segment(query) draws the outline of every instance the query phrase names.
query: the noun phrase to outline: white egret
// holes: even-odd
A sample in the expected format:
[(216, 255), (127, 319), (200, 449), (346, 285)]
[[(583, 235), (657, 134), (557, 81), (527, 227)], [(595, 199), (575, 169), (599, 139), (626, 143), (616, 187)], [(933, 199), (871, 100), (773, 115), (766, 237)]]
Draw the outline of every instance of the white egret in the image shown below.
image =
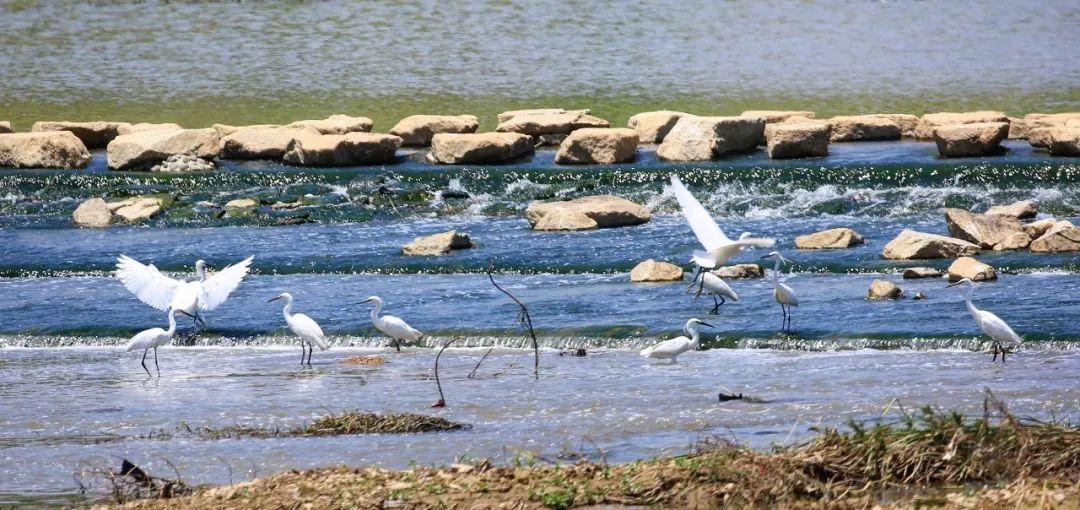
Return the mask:
[(775, 243), (775, 239), (763, 238), (753, 238), (749, 232), (741, 234), (737, 240), (732, 240), (727, 237), (702, 205), (687, 189), (676, 174), (671, 176), (672, 189), (685, 217), (695, 235), (705, 250), (694, 250), (693, 255), (693, 262), (701, 267), (710, 269), (725, 263), (742, 252), (746, 247), (758, 247), (765, 248), (772, 247)]
[(126, 346), (126, 351), (129, 352), (141, 349), (144, 351), (141, 363), (148, 376), (152, 377), (145, 363), (147, 354), (150, 349), (154, 349), (154, 358), (155, 366), (160, 378), (160, 368), (158, 364), (157, 353), (157, 348), (163, 346), (168, 345), (171, 341), (176, 331), (176, 313), (188, 314), (182, 310), (167, 309), (168, 321), (168, 330), (157, 327), (148, 329), (140, 332), (133, 336)]
[(947, 286), (952, 287), (967, 283), (965, 298), (966, 305), (969, 312), (982, 332), (993, 339), (993, 361), (996, 361), (997, 356), (1000, 352), (1004, 364), (1006, 353), (1011, 353), (1023, 344), (1023, 339), (1016, 334), (1007, 323), (993, 313), (976, 308), (971, 301), (975, 285), (973, 281), (968, 278), (964, 278), (959, 281)]
[(208, 277), (206, 271), (207, 265), (203, 260), (196, 261), (196, 280), (188, 282), (171, 278), (164, 275), (153, 265), (145, 265), (125, 255), (120, 255), (117, 260), (117, 275), (125, 287), (141, 301), (160, 310), (172, 309), (182, 311), (193, 317), (197, 325), (206, 325), (199, 312), (215, 309), (221, 305), (237, 287), (248, 271), (254, 257), (249, 257), (238, 263), (227, 267), (221, 271)]
[(790, 328), (791, 315), (790, 308), (799, 304), (798, 299), (793, 289), (784, 283), (779, 281), (779, 273), (782, 262), (792, 262), (784, 257), (778, 252), (774, 251), (761, 259), (771, 259), (775, 261), (773, 272), (774, 298), (781, 306), (783, 315), (781, 332), (788, 332)]
[(682, 330), (690, 337), (682, 336), (678, 337), (661, 342), (653, 346), (644, 349), (639, 353), (643, 357), (655, 359), (670, 359), (672, 364), (676, 363), (677, 356), (691, 350), (697, 350), (699, 346), (699, 333), (697, 330), (697, 325), (701, 325), (709, 327), (713, 327), (712, 325), (695, 318), (690, 318)]
[[(304, 357), (306, 352), (307, 360), (306, 365), (311, 365), (311, 355), (316, 345), (325, 352), (329, 347), (324, 334), (319, 325), (307, 315), (300, 313), (292, 314), (293, 297), (290, 293), (285, 292), (267, 301), (272, 302), (283, 298), (286, 302), (283, 308), (283, 315), (287, 325), (301, 340), (302, 354), (301, 365), (305, 364)], [(306, 342), (308, 348), (303, 347)]]
[(722, 279), (710, 272), (698, 269), (697, 275), (691, 284), (687, 291), (688, 293), (697, 283), (698, 289), (695, 300), (699, 298), (704, 291), (707, 291), (713, 296), (714, 306), (711, 312), (713, 315), (718, 314), (719, 307), (726, 302), (726, 299), (730, 299), (735, 302), (739, 302), (739, 297), (731, 287)]
[(379, 316), (383, 303), (381, 299), (377, 296), (371, 296), (359, 304), (374, 302), (375, 304), (371, 312), (371, 320), (376, 329), (393, 339), (395, 348), (400, 352), (400, 341), (405, 340), (415, 342), (421, 339), (425, 334), (413, 328), (400, 318), (395, 316), (389, 315)]

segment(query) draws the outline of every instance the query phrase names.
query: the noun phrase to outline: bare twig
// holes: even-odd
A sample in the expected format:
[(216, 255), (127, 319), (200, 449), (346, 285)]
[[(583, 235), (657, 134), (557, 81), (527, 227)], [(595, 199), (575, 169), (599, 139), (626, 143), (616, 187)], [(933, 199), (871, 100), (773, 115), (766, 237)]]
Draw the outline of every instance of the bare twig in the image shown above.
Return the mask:
[(440, 357), (443, 353), (453, 342), (457, 341), (461, 337), (452, 337), (444, 343), (444, 344), (437, 354), (434, 363), (434, 373), (439, 395), (439, 399), (429, 407), (446, 407), (446, 403), (439, 376), (439, 372), (438, 370)]
[(494, 350), (495, 346), (494, 343), (489, 349), (476, 364), (473, 369), (467, 377), (471, 379), (476, 373), (478, 369), (483, 362), (490, 354)]
[(497, 284), (494, 279), (493, 274), (495, 266), (493, 259), (489, 259), (489, 266), (487, 272), (489, 279), (495, 288), (513, 300), (521, 309), (518, 318), (522, 328), (528, 331), (530, 337), (532, 342), (534, 353), (534, 377), (539, 378), (539, 350), (538, 341), (532, 323), (531, 316), (526, 305), (510, 293)]

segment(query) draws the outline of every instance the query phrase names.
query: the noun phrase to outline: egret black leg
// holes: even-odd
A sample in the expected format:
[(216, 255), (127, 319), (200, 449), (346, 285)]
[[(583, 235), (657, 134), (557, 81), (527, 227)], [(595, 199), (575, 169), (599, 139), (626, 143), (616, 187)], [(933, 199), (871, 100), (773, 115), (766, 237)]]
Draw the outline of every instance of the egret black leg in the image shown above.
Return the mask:
[(301, 361), (301, 365), (302, 367), (305, 363), (305, 356), (306, 354), (305, 349), (306, 349), (304, 341), (301, 341), (302, 352)]
[(714, 303), (714, 307), (711, 312), (714, 315), (718, 315), (719, 307), (726, 302), (724, 297), (722, 296), (713, 295)]
[(310, 366), (311, 364), (311, 358), (314, 348), (313, 344), (309, 341), (308, 343), (307, 341), (308, 347), (307, 365)]
[(152, 376), (147, 367), (145, 361), (146, 361), (146, 357), (149, 349), (145, 349), (147, 350), (144, 350), (144, 354), (141, 362), (142, 366), (150, 378)]
[(157, 352), (157, 347), (154, 347), (154, 357), (155, 367), (159, 377), (160, 379), (160, 368), (158, 363)]
[(399, 352), (401, 351), (400, 343), (398, 339), (396, 338), (392, 338), (396, 351)]
[(786, 327), (786, 312), (783, 304), (780, 304), (782, 312), (782, 317), (781, 332), (784, 332)]

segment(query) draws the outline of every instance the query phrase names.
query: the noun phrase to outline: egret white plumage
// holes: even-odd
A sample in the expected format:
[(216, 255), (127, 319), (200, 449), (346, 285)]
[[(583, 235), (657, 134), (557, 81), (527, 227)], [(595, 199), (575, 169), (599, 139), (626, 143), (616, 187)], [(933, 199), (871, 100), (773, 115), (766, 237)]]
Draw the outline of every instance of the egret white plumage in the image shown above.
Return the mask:
[(737, 240), (733, 240), (727, 237), (700, 202), (691, 194), (676, 175), (671, 175), (672, 190), (693, 232), (705, 250), (694, 250), (693, 255), (693, 262), (701, 267), (710, 269), (725, 263), (748, 247), (758, 247), (765, 248), (772, 247), (775, 243), (775, 239), (763, 238), (753, 238), (749, 232), (741, 234)]
[(378, 316), (383, 306), (383, 301), (377, 296), (371, 296), (359, 304), (371, 302), (375, 303), (374, 307), (371, 312), (371, 320), (376, 329), (388, 336), (394, 341), (395, 348), (400, 352), (400, 341), (404, 340), (415, 342), (421, 339), (425, 334), (413, 328), (402, 319), (398, 317), (390, 315)]
[(778, 252), (774, 251), (761, 259), (771, 259), (775, 261), (773, 271), (774, 298), (781, 306), (783, 316), (781, 332), (788, 332), (790, 328), (791, 315), (790, 308), (799, 304), (798, 299), (793, 289), (784, 283), (779, 281), (779, 273), (782, 262), (792, 262), (784, 257)]
[(237, 287), (248, 271), (254, 257), (249, 257), (208, 277), (206, 271), (207, 265), (202, 259), (196, 262), (196, 281), (177, 280), (164, 275), (153, 265), (145, 265), (125, 255), (120, 255), (117, 260), (117, 275), (125, 287), (141, 301), (159, 310), (173, 309), (183, 311), (187, 315), (192, 316), (197, 325), (206, 325), (199, 312), (212, 310), (220, 306)]
[(160, 368), (158, 364), (157, 353), (157, 348), (163, 346), (168, 345), (171, 341), (176, 331), (176, 313), (188, 314), (181, 310), (167, 309), (168, 321), (168, 330), (157, 327), (148, 329), (140, 332), (133, 336), (125, 347), (128, 352), (140, 349), (144, 350), (144, 352), (141, 363), (148, 376), (152, 377), (145, 363), (146, 357), (149, 350), (153, 348), (155, 366), (160, 378)]
[(997, 356), (1000, 352), (1004, 364), (1006, 353), (1011, 353), (1023, 344), (1023, 339), (1016, 334), (1007, 323), (993, 313), (976, 308), (972, 302), (975, 283), (968, 278), (964, 278), (957, 282), (947, 286), (952, 287), (967, 283), (965, 302), (969, 312), (982, 332), (993, 339), (993, 361), (996, 361)]
[[(300, 313), (292, 314), (293, 297), (290, 293), (285, 292), (269, 300), (270, 303), (284, 298), (286, 302), (283, 308), (283, 315), (287, 325), (301, 340), (302, 354), (301, 365), (305, 364), (304, 357), (306, 352), (307, 360), (306, 364), (311, 365), (311, 356), (315, 345), (325, 352), (329, 347), (324, 334), (319, 325), (307, 315)], [(303, 347), (306, 343), (308, 348)]]
[(696, 285), (699, 287), (694, 300), (699, 298), (704, 291), (708, 291), (712, 295), (714, 302), (714, 306), (710, 313), (718, 315), (719, 307), (726, 302), (726, 299), (730, 299), (735, 302), (739, 302), (739, 297), (731, 287), (722, 279), (710, 272), (702, 270), (698, 268), (697, 274), (687, 291), (688, 293)]
[(639, 353), (643, 357), (655, 359), (670, 359), (673, 365), (676, 361), (677, 356), (691, 350), (697, 350), (699, 346), (699, 333), (697, 329), (698, 325), (713, 327), (712, 325), (696, 318), (690, 318), (684, 326), (683, 331), (690, 337), (684, 336), (678, 337), (661, 342), (653, 346), (644, 349)]

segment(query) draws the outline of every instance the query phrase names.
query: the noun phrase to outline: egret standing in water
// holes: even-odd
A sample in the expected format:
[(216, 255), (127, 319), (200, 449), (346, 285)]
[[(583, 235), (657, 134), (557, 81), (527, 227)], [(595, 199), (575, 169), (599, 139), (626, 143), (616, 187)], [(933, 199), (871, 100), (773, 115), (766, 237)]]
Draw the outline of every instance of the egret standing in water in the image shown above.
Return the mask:
[(782, 262), (792, 262), (784, 257), (778, 252), (774, 251), (761, 259), (771, 259), (775, 261), (773, 270), (774, 298), (780, 304), (783, 315), (781, 332), (790, 332), (790, 327), (791, 315), (790, 308), (799, 304), (798, 299), (793, 289), (784, 283), (779, 281), (779, 273)]
[(699, 298), (704, 291), (708, 291), (712, 295), (714, 302), (714, 306), (710, 313), (716, 315), (719, 311), (719, 307), (726, 302), (725, 298), (738, 303), (739, 298), (733, 289), (723, 280), (710, 272), (702, 270), (698, 268), (697, 275), (687, 292), (693, 289), (694, 285), (697, 284), (698, 290), (694, 300)]
[[(287, 302), (283, 309), (283, 315), (287, 325), (301, 340), (302, 354), (301, 365), (305, 364), (304, 358), (306, 353), (307, 359), (306, 364), (311, 366), (311, 355), (316, 345), (324, 352), (329, 347), (324, 334), (319, 325), (307, 315), (300, 313), (292, 314), (293, 297), (290, 293), (285, 292), (267, 301), (271, 302), (283, 299)], [(308, 348), (303, 347), (306, 343)]]
[(993, 313), (977, 309), (971, 301), (975, 285), (973, 281), (968, 278), (964, 278), (955, 283), (948, 285), (949, 288), (967, 283), (967, 288), (965, 296), (965, 302), (969, 312), (982, 332), (993, 339), (992, 351), (993, 355), (992, 361), (996, 361), (997, 356), (1000, 352), (1004, 364), (1006, 353), (1012, 353), (1023, 344), (1023, 339), (1016, 334), (1007, 323)]
[(704, 207), (687, 189), (676, 175), (672, 175), (671, 180), (673, 192), (691, 229), (705, 250), (694, 250), (693, 255), (693, 262), (701, 268), (711, 269), (723, 264), (732, 258), (740, 254), (746, 247), (758, 247), (765, 248), (772, 247), (775, 243), (775, 239), (761, 238), (753, 238), (750, 233), (744, 233), (736, 240), (732, 240), (726, 236)]
[(672, 364), (675, 364), (677, 356), (691, 350), (697, 350), (699, 346), (699, 333), (697, 329), (698, 325), (713, 327), (712, 325), (700, 320), (696, 318), (690, 318), (682, 330), (690, 337), (682, 336), (661, 342), (653, 346), (644, 349), (639, 353), (643, 357), (655, 359), (670, 359)]
[(374, 307), (371, 312), (371, 320), (376, 329), (393, 339), (396, 350), (400, 352), (400, 341), (405, 340), (412, 342), (416, 342), (423, 337), (423, 333), (413, 328), (400, 318), (390, 315), (379, 316), (383, 303), (381, 299), (377, 296), (371, 296), (359, 304), (371, 302), (375, 303)]
[(212, 310), (220, 306), (237, 287), (248, 271), (254, 257), (249, 257), (238, 263), (227, 267), (210, 277), (206, 273), (207, 265), (202, 259), (196, 262), (196, 281), (185, 282), (165, 276), (153, 265), (145, 265), (125, 255), (120, 255), (117, 260), (117, 275), (125, 287), (141, 301), (159, 310), (171, 309), (181, 311), (194, 318), (196, 325), (206, 325), (199, 312)]
[(151, 348), (154, 352), (154, 363), (160, 378), (160, 368), (158, 364), (157, 352), (157, 348), (163, 346), (168, 345), (171, 341), (176, 331), (176, 313), (188, 314), (181, 310), (167, 309), (168, 321), (168, 329), (166, 330), (158, 327), (145, 330), (138, 333), (131, 338), (126, 347), (126, 351), (130, 352), (141, 349), (144, 351), (141, 363), (148, 376), (152, 377), (145, 363), (147, 354)]

